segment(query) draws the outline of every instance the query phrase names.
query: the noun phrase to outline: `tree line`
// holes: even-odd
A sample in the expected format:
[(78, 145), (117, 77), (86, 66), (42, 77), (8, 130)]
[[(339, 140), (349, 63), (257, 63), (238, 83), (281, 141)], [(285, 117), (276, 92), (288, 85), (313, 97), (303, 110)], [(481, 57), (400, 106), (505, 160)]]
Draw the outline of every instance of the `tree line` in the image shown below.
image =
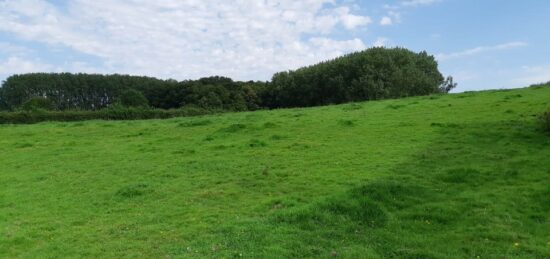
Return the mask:
[(236, 82), (226, 77), (212, 77), (186, 81), (164, 80), (148, 77), (121, 75), (78, 74), (64, 73), (31, 73), (8, 77), (0, 89), (0, 107), (4, 110), (15, 110), (29, 102), (49, 102), (44, 106), (48, 106), (55, 110), (99, 110), (114, 105), (121, 105), (135, 107), (148, 107), (164, 109), (173, 109), (190, 106), (208, 109), (230, 110), (235, 111), (259, 109), (259, 100), (256, 94), (258, 87), (263, 87), (264, 83), (258, 82)]
[(343, 103), (347, 102), (393, 98), (448, 92), (456, 85), (451, 78), (445, 79), (438, 70), (436, 60), (425, 52), (416, 53), (403, 48), (372, 48), (292, 71), (276, 73), (270, 82), (249, 81), (245, 82), (234, 81), (229, 78), (217, 76), (185, 81), (165, 80), (142, 76), (58, 73), (34, 73), (11, 76), (4, 81), (0, 90), (0, 109), (12, 111), (27, 107), (40, 107), (59, 111), (74, 110), (98, 110), (117, 105), (132, 107), (148, 107), (160, 109), (198, 108), (209, 110), (241, 111), (268, 108), (301, 107)]

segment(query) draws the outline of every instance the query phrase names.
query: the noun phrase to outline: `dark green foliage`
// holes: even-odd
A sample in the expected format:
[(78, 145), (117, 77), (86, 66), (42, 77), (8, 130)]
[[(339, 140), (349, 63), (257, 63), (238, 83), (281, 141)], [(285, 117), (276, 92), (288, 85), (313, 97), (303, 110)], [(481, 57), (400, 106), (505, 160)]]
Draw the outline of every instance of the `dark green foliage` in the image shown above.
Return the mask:
[(257, 93), (262, 89), (264, 83), (251, 81), (247, 82), (235, 82), (229, 78), (221, 77), (214, 77), (202, 78), (195, 81), (190, 80), (181, 82), (169, 81), (164, 85), (148, 87), (142, 90), (150, 105), (156, 108), (169, 109), (184, 107), (196, 107), (209, 110), (220, 110), (235, 111), (256, 110), (261, 108), (261, 101)]
[(129, 107), (140, 107), (144, 108), (149, 106), (148, 101), (142, 93), (138, 91), (133, 89), (128, 89), (130, 90), (123, 91), (120, 97), (120, 103), (122, 106)]
[(550, 85), (550, 80), (549, 82), (534, 84), (533, 84), (528, 87), (535, 89), (540, 89), (545, 87), (549, 87)]
[(265, 93), (264, 104), (271, 108), (282, 107), (303, 107), (342, 103), (354, 101), (372, 100), (431, 94), (440, 92), (440, 86), (445, 82), (437, 67), (437, 63), (433, 57), (424, 52), (417, 53), (401, 48), (388, 49), (384, 48), (372, 48), (361, 52), (354, 53), (315, 65), (299, 69), (295, 71), (282, 72), (275, 74)]
[(13, 75), (6, 80), (0, 89), (0, 110), (14, 110), (27, 100), (35, 96), (45, 96), (54, 104), (56, 110), (99, 110), (118, 102), (128, 107), (143, 107), (146, 103), (154, 108), (171, 109), (176, 109), (184, 107), (197, 107), (210, 110), (227, 110), (232, 111), (255, 110), (261, 107), (261, 101), (258, 95), (265, 83), (257, 82), (235, 82), (228, 78), (220, 77), (212, 77), (191, 81), (162, 80), (148, 77), (121, 75), (73, 74), (67, 73), (33, 73), (21, 75)]
[(46, 121), (72, 121), (95, 120), (129, 120), (152, 119), (163, 119), (177, 117), (202, 115), (216, 112), (197, 108), (187, 108), (166, 110), (160, 109), (151, 109), (131, 107), (113, 106), (113, 107), (96, 111), (71, 110), (69, 111), (50, 111), (42, 110), (26, 111), (4, 112), (0, 112), (0, 124), (28, 124)]
[(32, 97), (21, 105), (20, 109), (25, 111), (46, 110), (54, 110), (55, 106), (51, 100), (43, 97)]
[(448, 93), (453, 89), (457, 87), (457, 83), (455, 83), (453, 78), (452, 76), (448, 76), (439, 88), (440, 92), (443, 93)]
[(154, 78), (114, 74), (110, 75), (58, 73), (35, 73), (11, 76), (5, 81), (0, 89), (0, 109), (13, 111), (33, 96), (42, 96), (51, 101), (54, 110), (100, 110), (118, 103), (128, 107), (144, 107), (148, 106), (161, 109), (178, 109), (184, 107), (195, 107), (207, 110), (242, 111), (283, 107), (304, 107), (357, 101), (404, 97), (450, 91), (456, 85), (450, 76), (445, 82), (437, 67), (437, 61), (425, 52), (416, 53), (402, 48), (387, 49), (383, 48), (373, 48), (293, 71), (276, 73), (270, 83), (256, 82), (236, 82), (229, 78), (217, 76), (179, 82), (175, 80), (162, 80)]
[(158, 84), (163, 81), (151, 78), (116, 75), (77, 74), (63, 73), (58, 74), (38, 73), (30, 73), (32, 74), (14, 75), (10, 77), (3, 83), (0, 95), (8, 109), (12, 110), (31, 97), (36, 96), (44, 96), (51, 100), (55, 105), (58, 110), (80, 109), (85, 110), (97, 110), (108, 106), (114, 102), (123, 90), (130, 88), (144, 87), (148, 85)]

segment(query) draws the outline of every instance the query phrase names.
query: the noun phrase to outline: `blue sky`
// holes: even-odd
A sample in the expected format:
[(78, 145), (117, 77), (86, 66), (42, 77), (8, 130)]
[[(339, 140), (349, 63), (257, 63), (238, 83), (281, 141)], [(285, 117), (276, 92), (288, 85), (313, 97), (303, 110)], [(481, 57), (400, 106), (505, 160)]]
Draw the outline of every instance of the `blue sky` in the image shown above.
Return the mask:
[(459, 84), (458, 91), (519, 87), (550, 80), (550, 20), (547, 16), (550, 11), (550, 1), (529, 0), (521, 1), (473, 0), (399, 0), (391, 1), (371, 0), (367, 1), (351, 0), (268, 0), (262, 1), (242, 0), (232, 1), (210, 0), (93, 0), (54, 1), (34, 0), (0, 0), (0, 81), (13, 74), (32, 72), (62, 72), (117, 73), (154, 76), (159, 78), (192, 79), (212, 75), (226, 75), (238, 80), (268, 80), (274, 72), (300, 67), (373, 46), (404, 47), (417, 51), (426, 50), (438, 59), (441, 71), (446, 75), (452, 75)]

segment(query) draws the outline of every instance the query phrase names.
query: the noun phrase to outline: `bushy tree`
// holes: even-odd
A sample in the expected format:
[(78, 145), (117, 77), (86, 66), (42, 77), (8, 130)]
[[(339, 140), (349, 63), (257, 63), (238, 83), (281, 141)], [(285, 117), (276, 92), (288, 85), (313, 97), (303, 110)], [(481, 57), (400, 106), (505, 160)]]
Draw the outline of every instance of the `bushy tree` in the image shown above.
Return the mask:
[(120, 104), (125, 107), (136, 107), (145, 108), (149, 106), (148, 100), (145, 97), (142, 93), (136, 90), (132, 89), (129, 89), (122, 92), (119, 99)]
[(55, 106), (51, 100), (47, 98), (43, 97), (32, 97), (23, 103), (19, 108), (22, 110), (27, 111), (48, 110), (55, 110)]
[(437, 63), (433, 57), (424, 52), (417, 53), (401, 48), (372, 48), (367, 50), (350, 54), (311, 66), (306, 67), (293, 71), (281, 72), (274, 75), (266, 93), (267, 106), (272, 108), (281, 107), (300, 107), (342, 103), (352, 101), (373, 100), (389, 98), (399, 98), (409, 96), (425, 95), (440, 92), (439, 87), (443, 84), (444, 80), (437, 67)]
[(127, 89), (135, 89), (142, 92), (149, 88), (164, 84), (165, 81), (152, 78), (121, 75), (74, 74), (68, 73), (32, 73), (21, 75), (14, 75), (8, 78), (3, 84), (0, 93), (7, 109), (13, 110), (21, 105), (25, 101), (34, 96), (47, 96), (54, 104), (58, 110), (68, 110), (72, 109), (89, 110), (97, 110), (108, 106), (116, 101), (122, 92)]
[(181, 108), (185, 106), (199, 106), (209, 109), (220, 109), (239, 110), (256, 109), (260, 107), (260, 95), (255, 92), (264, 83), (258, 82), (235, 82), (229, 78), (217, 76), (179, 82), (173, 79), (161, 80), (153, 78), (123, 75), (108, 75), (57, 73), (32, 73), (23, 75), (15, 75), (8, 78), (0, 89), (0, 108), (6, 110), (12, 110), (20, 106), (25, 101), (34, 96), (48, 96), (58, 110), (98, 110), (110, 106), (115, 102), (131, 106), (144, 106), (146, 98), (148, 104), (155, 108), (170, 109)]
[(457, 87), (457, 83), (455, 83), (452, 76), (448, 76), (439, 88), (441, 93), (448, 93), (453, 89)]
[(35, 73), (10, 76), (0, 87), (0, 109), (9, 110), (17, 109), (26, 101), (35, 96), (45, 96), (53, 105), (55, 110), (100, 110), (116, 103), (131, 107), (142, 107), (148, 105), (153, 108), (174, 109), (193, 107), (209, 110), (226, 110), (237, 111), (284, 107), (301, 107), (343, 103), (353, 101), (373, 100), (430, 94), (449, 91), (456, 86), (450, 76), (446, 81), (438, 70), (435, 58), (424, 52), (417, 53), (401, 48), (372, 48), (367, 50), (350, 54), (314, 65), (295, 70), (276, 73), (270, 82), (237, 82), (227, 77), (215, 76), (193, 80), (177, 81), (172, 79), (162, 80), (156, 78), (124, 75), (73, 74), (69, 73)]

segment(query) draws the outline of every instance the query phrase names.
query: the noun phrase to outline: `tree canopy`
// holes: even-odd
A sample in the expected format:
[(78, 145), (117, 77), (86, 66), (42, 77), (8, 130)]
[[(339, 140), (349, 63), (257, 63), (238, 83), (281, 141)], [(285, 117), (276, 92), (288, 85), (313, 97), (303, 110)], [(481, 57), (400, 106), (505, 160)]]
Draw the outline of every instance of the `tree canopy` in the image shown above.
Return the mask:
[(266, 101), (269, 107), (300, 107), (342, 103), (354, 101), (372, 100), (432, 94), (440, 92), (440, 87), (445, 80), (438, 70), (437, 63), (433, 57), (424, 52), (417, 53), (401, 48), (388, 49), (384, 48), (372, 48), (367, 50), (350, 54), (315, 65), (306, 67), (293, 71), (281, 72), (274, 75), (268, 88)]
[(177, 81), (172, 79), (164, 80), (142, 76), (57, 73), (34, 73), (11, 76), (4, 81), (0, 90), (0, 110), (15, 110), (33, 98), (47, 99), (55, 110), (99, 110), (115, 104), (120, 104), (131, 107), (146, 107), (165, 109), (175, 109), (185, 107), (194, 107), (205, 109), (237, 111), (285, 107), (301, 107), (412, 96), (446, 92), (456, 86), (450, 76), (446, 81), (439, 71), (434, 57), (424, 52), (416, 53), (403, 48), (373, 48), (350, 54), (338, 58), (295, 70), (276, 73), (270, 82), (238, 82), (226, 77), (215, 76), (193, 80)]

